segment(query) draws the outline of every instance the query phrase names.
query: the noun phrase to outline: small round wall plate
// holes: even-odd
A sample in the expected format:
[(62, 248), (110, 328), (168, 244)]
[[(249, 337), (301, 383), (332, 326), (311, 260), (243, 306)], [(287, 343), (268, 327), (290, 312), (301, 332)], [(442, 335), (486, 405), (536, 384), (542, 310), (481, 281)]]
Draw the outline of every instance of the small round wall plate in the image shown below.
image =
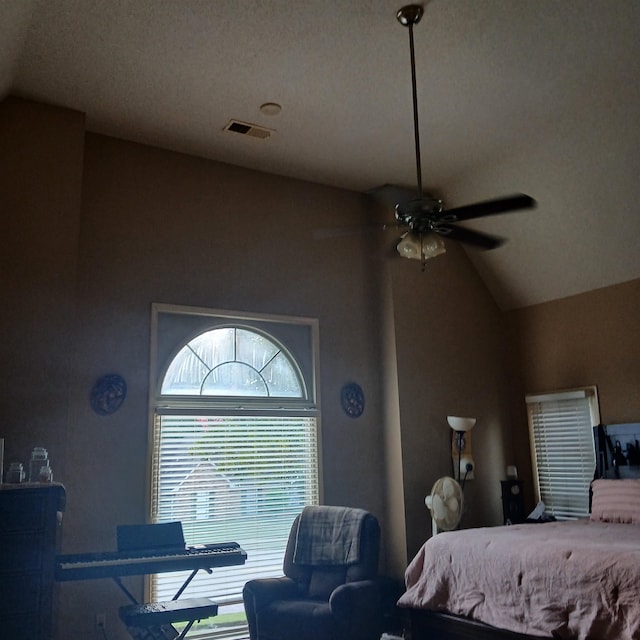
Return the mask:
[(126, 382), (123, 377), (117, 374), (107, 374), (98, 379), (92, 388), (90, 394), (90, 404), (95, 413), (105, 416), (112, 414), (118, 410), (124, 401), (127, 393), (127, 387)]
[(344, 385), (341, 390), (341, 404), (343, 409), (347, 415), (353, 418), (361, 416), (364, 410), (365, 402), (364, 393), (361, 387), (355, 381)]

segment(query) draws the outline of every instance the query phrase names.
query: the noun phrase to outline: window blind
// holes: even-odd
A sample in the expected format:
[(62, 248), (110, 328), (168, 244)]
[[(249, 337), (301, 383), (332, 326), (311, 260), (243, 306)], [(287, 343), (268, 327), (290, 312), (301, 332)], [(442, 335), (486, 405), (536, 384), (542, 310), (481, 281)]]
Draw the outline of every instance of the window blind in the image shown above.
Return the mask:
[(589, 514), (589, 488), (595, 472), (595, 455), (592, 428), (599, 420), (594, 414), (595, 390), (585, 389), (568, 392), (562, 392), (539, 395), (528, 395), (526, 399), (528, 411), (532, 453), (539, 497), (544, 503), (547, 511), (560, 520), (584, 517)]
[[(235, 541), (248, 553), (248, 560), (245, 566), (215, 569), (211, 575), (199, 572), (188, 588), (189, 597), (212, 597), (220, 604), (242, 603), (242, 588), (247, 580), (281, 573), (284, 551), (293, 520), (306, 504), (318, 504), (318, 455), (315, 417), (282, 415), (250, 416), (224, 415), (164, 415), (156, 413), (154, 428), (154, 452), (152, 465), (151, 517), (153, 522), (182, 521), (187, 544)], [(152, 577), (150, 585), (152, 601), (171, 600), (189, 572), (182, 574), (158, 574)]]

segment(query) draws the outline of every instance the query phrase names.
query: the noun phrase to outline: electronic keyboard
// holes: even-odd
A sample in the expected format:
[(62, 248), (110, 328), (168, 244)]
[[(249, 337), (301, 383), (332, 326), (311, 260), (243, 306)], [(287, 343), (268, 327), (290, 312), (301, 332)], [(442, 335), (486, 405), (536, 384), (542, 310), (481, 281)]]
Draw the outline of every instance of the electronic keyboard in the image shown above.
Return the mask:
[(246, 552), (235, 542), (191, 546), (179, 549), (153, 549), (59, 555), (56, 557), (55, 576), (57, 581), (83, 580), (178, 571), (189, 571), (245, 564), (247, 557)]

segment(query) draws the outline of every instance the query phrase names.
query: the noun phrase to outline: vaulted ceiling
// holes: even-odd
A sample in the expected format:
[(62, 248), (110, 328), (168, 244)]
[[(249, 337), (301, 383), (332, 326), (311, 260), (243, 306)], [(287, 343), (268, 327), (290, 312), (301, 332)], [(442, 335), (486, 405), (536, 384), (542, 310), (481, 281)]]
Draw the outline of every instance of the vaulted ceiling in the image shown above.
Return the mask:
[[(388, 184), (416, 187), (408, 33), (394, 17), (403, 3), (378, 0), (5, 0), (0, 5), (0, 96), (11, 94), (86, 112), (89, 130), (265, 171), (363, 192)], [(415, 29), (418, 94), (424, 187), (454, 206), (523, 191), (538, 200), (537, 209), (465, 223), (470, 227), (508, 238), (508, 243), (493, 252), (467, 251), (503, 310), (543, 302), (640, 277), (640, 3), (635, 0), (431, 0), (425, 3), (425, 16)], [(257, 139), (223, 130), (231, 118), (274, 130), (269, 139)], [(278, 115), (264, 114), (259, 107), (271, 101), (283, 107)]]

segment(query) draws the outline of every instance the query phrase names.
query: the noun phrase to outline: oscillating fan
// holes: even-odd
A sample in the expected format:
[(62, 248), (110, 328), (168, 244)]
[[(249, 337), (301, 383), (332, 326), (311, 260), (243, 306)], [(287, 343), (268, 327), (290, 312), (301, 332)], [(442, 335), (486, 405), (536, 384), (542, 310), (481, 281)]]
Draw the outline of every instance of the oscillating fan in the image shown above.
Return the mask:
[(425, 499), (425, 503), (431, 513), (432, 519), (433, 534), (436, 535), (440, 531), (447, 531), (455, 529), (459, 523), (461, 518), (463, 503), (463, 493), (460, 484), (451, 477), (446, 476), (438, 479), (434, 484), (431, 493)]

